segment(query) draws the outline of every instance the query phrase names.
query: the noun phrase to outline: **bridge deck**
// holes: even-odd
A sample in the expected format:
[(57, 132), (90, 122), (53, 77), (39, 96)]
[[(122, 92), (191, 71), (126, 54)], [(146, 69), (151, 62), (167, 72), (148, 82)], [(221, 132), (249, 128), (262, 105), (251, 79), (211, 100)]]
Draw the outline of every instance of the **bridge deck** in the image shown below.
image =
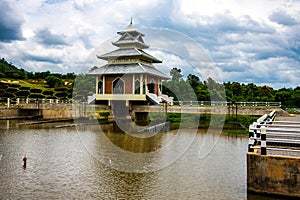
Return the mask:
[(294, 115), (296, 116), (284, 117), (281, 116), (275, 118), (277, 119), (271, 124), (267, 127), (267, 133), (266, 131), (267, 138), (268, 154), (272, 155), (291, 156), (295, 156), (300, 157), (300, 115)]

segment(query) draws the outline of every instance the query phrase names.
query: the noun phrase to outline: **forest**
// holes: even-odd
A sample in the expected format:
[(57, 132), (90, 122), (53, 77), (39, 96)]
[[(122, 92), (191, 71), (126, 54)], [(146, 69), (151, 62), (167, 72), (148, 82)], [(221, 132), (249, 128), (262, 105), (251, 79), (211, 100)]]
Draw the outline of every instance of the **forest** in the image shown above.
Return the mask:
[[(229, 82), (219, 83), (210, 78), (203, 81), (196, 75), (190, 74), (185, 78), (181, 73), (181, 69), (173, 68), (170, 72), (171, 79), (163, 82), (163, 93), (174, 97), (175, 101), (180, 100), (182, 101), (189, 100), (208, 101), (213, 100), (236, 102), (281, 102), (282, 106), (286, 108), (300, 108), (300, 87), (292, 88), (283, 88), (276, 90), (266, 85), (260, 86), (250, 83)], [(0, 61), (0, 78), (1, 84), (5, 79), (16, 80), (22, 80), (23, 85), (19, 87), (30, 91), (30, 92), (23, 91), (16, 91), (25, 96), (33, 95), (31, 91), (37, 90), (37, 89), (33, 87), (41, 88), (41, 95), (36, 97), (44, 98), (49, 98), (54, 94), (58, 94), (57, 98), (70, 98), (85, 99), (87, 95), (93, 94), (95, 90), (95, 82), (94, 77), (83, 74), (67, 73), (66, 74), (52, 73), (50, 71), (40, 72), (29, 72), (21, 68), (15, 66), (3, 58)], [(0, 97), (16, 97), (15, 88), (13, 94), (5, 90), (6, 86), (0, 86)], [(80, 89), (78, 88), (85, 88), (85, 90), (75, 91)], [(64, 96), (64, 92), (69, 94)]]
[[(237, 82), (232, 82), (216, 83), (213, 79), (209, 78), (205, 81), (201, 81), (200, 78), (193, 74), (189, 74), (185, 80), (181, 73), (181, 69), (173, 68), (170, 72), (171, 80), (165, 81), (163, 84), (163, 93), (173, 96), (177, 101), (178, 97), (182, 100), (187, 100), (192, 99), (191, 94), (195, 94), (198, 101), (209, 101), (213, 99), (216, 100), (232, 102), (281, 102), (283, 107), (300, 107), (300, 87), (292, 88), (283, 88), (276, 90), (271, 87), (265, 85), (261, 86), (258, 86), (253, 83), (246, 84)], [(189, 90), (193, 90), (190, 93)], [(182, 93), (182, 96), (179, 95)]]

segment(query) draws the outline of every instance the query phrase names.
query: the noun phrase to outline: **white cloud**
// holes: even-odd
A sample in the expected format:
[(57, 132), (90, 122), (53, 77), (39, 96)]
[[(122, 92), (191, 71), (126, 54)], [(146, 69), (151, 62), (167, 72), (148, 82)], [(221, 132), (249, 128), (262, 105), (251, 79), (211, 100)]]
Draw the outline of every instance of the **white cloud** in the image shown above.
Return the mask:
[[(110, 44), (111, 38), (116, 37), (116, 32), (128, 26), (131, 15), (136, 29), (146, 30), (142, 27), (155, 27), (168, 28), (178, 33), (168, 35), (166, 31), (146, 31), (145, 41), (154, 49), (153, 54), (158, 49), (166, 50), (160, 55), (171, 65), (183, 66), (190, 61), (191, 66), (202, 66), (197, 70), (203, 77), (206, 75), (217, 74), (216, 78), (225, 81), (253, 82), (257, 84), (264, 83), (278, 87), (285, 86), (296, 86), (299, 82), (300, 45), (299, 41), (300, 33), (300, 2), (291, 0), (286, 1), (258, 0), (251, 1), (243, 0), (219, 0), (207, 1), (177, 0), (173, 1), (147, 0), (140, 1), (132, 0), (121, 1), (113, 0), (102, 1), (98, 0), (75, 0), (71, 1), (57, 0), (37, 0), (33, 1), (21, 0), (8, 3), (15, 6), (9, 8), (11, 18), (15, 23), (14, 33), (15, 37), (5, 41), (0, 39), (0, 55), (16, 65), (31, 71), (50, 71), (63, 73), (87, 69), (95, 65), (99, 66), (102, 62), (94, 56), (112, 47), (103, 47), (103, 44)], [(258, 69), (269, 69), (269, 74), (262, 73), (257, 74)], [(188, 67), (182, 70), (187, 74), (193, 73), (193, 69)], [(0, 18), (0, 24), (4, 22), (4, 18)], [(181, 34), (182, 38), (177, 37)]]

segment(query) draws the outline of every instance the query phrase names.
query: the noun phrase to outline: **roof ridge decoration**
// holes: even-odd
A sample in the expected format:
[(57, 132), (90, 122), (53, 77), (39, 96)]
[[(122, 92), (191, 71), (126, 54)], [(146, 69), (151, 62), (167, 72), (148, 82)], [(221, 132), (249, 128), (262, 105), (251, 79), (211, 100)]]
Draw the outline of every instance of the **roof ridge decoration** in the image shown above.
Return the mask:
[(133, 21), (132, 16), (130, 22), (130, 23), (126, 29), (127, 30), (134, 30), (132, 29), (136, 30), (135, 29), (133, 26)]

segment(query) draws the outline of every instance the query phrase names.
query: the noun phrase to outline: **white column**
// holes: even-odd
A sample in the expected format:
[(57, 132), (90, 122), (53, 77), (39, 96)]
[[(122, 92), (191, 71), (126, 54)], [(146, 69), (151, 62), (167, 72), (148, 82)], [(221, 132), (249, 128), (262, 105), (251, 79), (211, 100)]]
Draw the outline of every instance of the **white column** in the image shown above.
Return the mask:
[(158, 78), (158, 85), (159, 95), (163, 94), (162, 93), (162, 83), (160, 78)]
[(103, 89), (102, 90), (104, 95), (105, 93), (105, 75), (102, 75), (103, 79), (103, 84), (102, 85)]
[(140, 74), (140, 94), (143, 94), (143, 74)]
[(145, 90), (146, 88), (145, 94), (149, 93), (148, 92), (148, 85), (147, 74), (145, 74)]
[(96, 93), (94, 94), (98, 94), (98, 88), (99, 90), (98, 86), (99, 78), (97, 74), (96, 79)]
[(132, 94), (135, 94), (135, 74), (133, 74), (132, 77)]

